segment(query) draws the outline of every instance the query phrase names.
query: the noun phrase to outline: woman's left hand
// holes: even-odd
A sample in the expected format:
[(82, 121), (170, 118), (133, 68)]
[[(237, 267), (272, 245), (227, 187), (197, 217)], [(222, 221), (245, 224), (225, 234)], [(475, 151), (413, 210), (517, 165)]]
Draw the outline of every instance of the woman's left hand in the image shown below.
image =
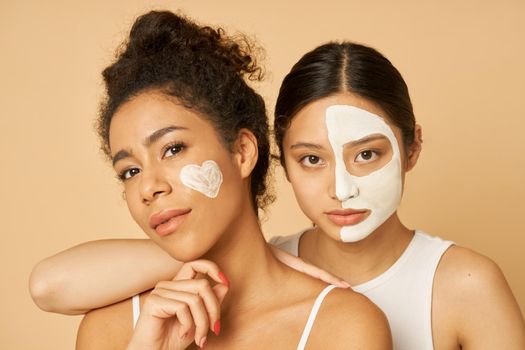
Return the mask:
[[(159, 282), (146, 299), (142, 308), (135, 330), (128, 346), (128, 350), (136, 349), (161, 350), (179, 350), (187, 348), (194, 341), (200, 348), (204, 345), (209, 329), (213, 330), (217, 336), (220, 329), (220, 305), (228, 290), (228, 282), (215, 263), (205, 260), (199, 260), (185, 263), (172, 281), (165, 281)], [(218, 284), (212, 286), (207, 278), (203, 278), (207, 275)]]

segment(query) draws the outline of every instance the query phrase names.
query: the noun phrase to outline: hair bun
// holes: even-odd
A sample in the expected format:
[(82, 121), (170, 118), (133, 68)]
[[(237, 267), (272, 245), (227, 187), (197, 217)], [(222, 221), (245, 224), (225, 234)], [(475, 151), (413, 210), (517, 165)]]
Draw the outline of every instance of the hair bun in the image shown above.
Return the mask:
[(263, 75), (254, 57), (251, 53), (253, 46), (247, 37), (239, 36), (234, 39), (227, 36), (222, 28), (215, 29), (208, 26), (201, 27), (182, 16), (168, 11), (152, 11), (139, 17), (134, 24), (130, 32), (129, 42), (121, 56), (128, 57), (150, 58), (154, 56), (166, 54), (179, 57), (197, 64), (202, 61), (209, 61), (218, 60), (241, 76), (248, 75), (249, 80), (261, 80)]

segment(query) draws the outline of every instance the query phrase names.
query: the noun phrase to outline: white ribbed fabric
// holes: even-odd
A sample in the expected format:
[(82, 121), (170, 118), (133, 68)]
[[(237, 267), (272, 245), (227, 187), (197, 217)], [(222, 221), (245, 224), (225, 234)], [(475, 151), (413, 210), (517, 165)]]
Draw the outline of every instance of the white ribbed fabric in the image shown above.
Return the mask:
[[(392, 331), (394, 346), (396, 350), (433, 350), (431, 315), (433, 281), (438, 264), (446, 250), (455, 243), (434, 237), (417, 230), (412, 240), (398, 260), (384, 273), (369, 281), (353, 287), (355, 291), (363, 294), (381, 308), (387, 317)], [(298, 250), (300, 237), (305, 231), (286, 237), (274, 237), (269, 242), (298, 257)]]

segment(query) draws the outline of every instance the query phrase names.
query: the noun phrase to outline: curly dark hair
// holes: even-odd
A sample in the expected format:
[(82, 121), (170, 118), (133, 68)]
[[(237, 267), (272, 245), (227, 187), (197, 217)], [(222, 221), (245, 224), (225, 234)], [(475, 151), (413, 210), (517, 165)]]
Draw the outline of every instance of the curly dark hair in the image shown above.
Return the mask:
[(270, 151), (269, 138), (269, 125), (263, 98), (248, 85), (246, 80), (263, 80), (263, 70), (258, 66), (254, 53), (255, 47), (245, 35), (227, 36), (224, 30), (199, 25), (185, 17), (168, 11), (152, 11), (139, 17), (132, 26), (128, 39), (117, 52), (115, 61), (102, 72), (106, 88), (107, 96), (101, 106), (97, 127), (104, 153), (110, 158), (109, 129), (113, 115), (121, 105), (135, 96), (146, 91), (156, 90), (167, 95), (174, 97), (186, 107), (197, 111), (214, 125), (225, 147), (231, 151), (233, 143), (236, 139), (241, 128), (249, 129), (257, 139), (259, 157), (251, 176), (251, 192), (254, 209), (263, 208), (274, 198), (266, 193)]

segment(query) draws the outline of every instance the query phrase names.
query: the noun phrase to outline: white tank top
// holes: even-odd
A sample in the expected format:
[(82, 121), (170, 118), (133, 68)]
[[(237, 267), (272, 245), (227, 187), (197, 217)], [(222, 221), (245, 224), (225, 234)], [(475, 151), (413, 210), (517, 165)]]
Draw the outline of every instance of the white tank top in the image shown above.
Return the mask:
[[(437, 237), (433, 237), (417, 230), (414, 237), (398, 260), (385, 272), (372, 280), (353, 287), (355, 291), (363, 294), (383, 310), (389, 322), (393, 336), (394, 350), (433, 350), (431, 314), (433, 281), (436, 269), (443, 254), (453, 243)], [(289, 236), (271, 238), (270, 243), (288, 252), (293, 255), (298, 256), (299, 241), (302, 234), (307, 231), (303, 231), (297, 234)]]
[[(300, 339), (297, 350), (304, 350), (306, 345), (312, 328), (321, 305), (326, 296), (330, 291), (337, 286), (329, 285), (320, 292), (313, 305)], [(132, 296), (133, 322), (133, 328), (135, 328), (137, 322), (140, 314), (140, 302), (139, 295)]]

